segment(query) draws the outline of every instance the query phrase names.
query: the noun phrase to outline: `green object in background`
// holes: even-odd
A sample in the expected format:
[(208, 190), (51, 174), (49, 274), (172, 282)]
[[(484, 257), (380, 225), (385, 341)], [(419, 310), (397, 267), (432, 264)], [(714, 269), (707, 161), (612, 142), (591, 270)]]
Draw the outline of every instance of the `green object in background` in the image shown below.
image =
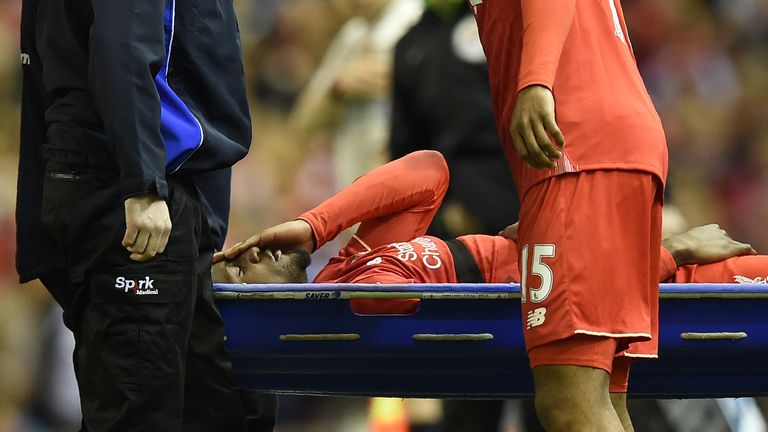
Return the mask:
[(457, 13), (460, 6), (467, 0), (426, 0), (426, 8), (434, 12), (439, 16), (444, 19), (449, 19), (454, 17)]

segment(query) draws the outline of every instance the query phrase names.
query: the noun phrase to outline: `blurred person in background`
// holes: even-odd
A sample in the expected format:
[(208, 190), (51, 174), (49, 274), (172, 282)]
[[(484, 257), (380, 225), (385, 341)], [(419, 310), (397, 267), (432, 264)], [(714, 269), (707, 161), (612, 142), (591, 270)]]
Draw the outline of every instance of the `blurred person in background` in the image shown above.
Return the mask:
[[(231, 4), (203, 2), (185, 3), (177, 9), (174, 1), (77, 4), (60, 0), (46, 1), (24, 0), (21, 61), (24, 67), (22, 133), (17, 200), (17, 268), (22, 282), (40, 278), (64, 311), (64, 321), (76, 337), (75, 366), (83, 412), (83, 430), (103, 431), (132, 429), (270, 431), (274, 423), (274, 398), (263, 399), (267, 412), (256, 412), (263, 400), (245, 395), (249, 413), (259, 417), (246, 421), (242, 396), (234, 384), (229, 360), (223, 345), (223, 324), (212, 302), (209, 262), (214, 249), (222, 246), (228, 219), (230, 166), (246, 154), (250, 139), (250, 122), (246, 100), (237, 25)], [(198, 32), (204, 23), (205, 36)]]
[(339, 30), (327, 49), (319, 66), (301, 94), (293, 111), (291, 125), (308, 137), (325, 134), (331, 140), (336, 189), (340, 189), (361, 174), (379, 165), (386, 160), (386, 149), (388, 138), (393, 49), (396, 42), (417, 20), (423, 9), (422, 0), (333, 0), (333, 5), (340, 10), (342, 15), (350, 17)]
[(416, 150), (429, 149), (440, 151), (447, 161), (451, 174), (451, 182), (444, 202), (431, 229), (432, 233), (448, 236), (456, 236), (468, 233), (496, 233), (508, 225), (510, 220), (516, 220), (519, 207), (516, 191), (495, 128), (488, 82), (487, 66), (478, 35), (476, 23), (466, 2), (461, 0), (428, 0), (426, 10), (417, 24), (409, 30), (395, 47), (393, 101), (390, 143), (390, 158), (396, 159)]

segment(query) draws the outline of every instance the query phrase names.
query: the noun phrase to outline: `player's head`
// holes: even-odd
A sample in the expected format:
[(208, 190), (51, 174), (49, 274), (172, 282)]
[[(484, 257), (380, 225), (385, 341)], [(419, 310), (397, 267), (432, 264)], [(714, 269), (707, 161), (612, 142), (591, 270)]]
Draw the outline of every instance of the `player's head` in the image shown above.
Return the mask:
[(273, 283), (306, 283), (308, 279), (306, 270), (310, 263), (310, 254), (302, 249), (276, 250), (266, 250), (262, 251), (253, 247), (231, 262), (225, 264), (225, 275), (219, 278), (230, 283), (248, 283), (252, 284)]

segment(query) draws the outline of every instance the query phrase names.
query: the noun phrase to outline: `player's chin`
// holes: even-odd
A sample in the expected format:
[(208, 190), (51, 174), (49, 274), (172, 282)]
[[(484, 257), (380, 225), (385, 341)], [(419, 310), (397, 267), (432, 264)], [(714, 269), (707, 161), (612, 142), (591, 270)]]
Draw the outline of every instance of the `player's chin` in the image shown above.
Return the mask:
[(310, 266), (311, 262), (311, 257), (310, 253), (303, 249), (299, 248), (296, 248), (283, 251), (283, 254), (288, 256), (291, 261), (291, 263), (300, 269), (304, 270)]

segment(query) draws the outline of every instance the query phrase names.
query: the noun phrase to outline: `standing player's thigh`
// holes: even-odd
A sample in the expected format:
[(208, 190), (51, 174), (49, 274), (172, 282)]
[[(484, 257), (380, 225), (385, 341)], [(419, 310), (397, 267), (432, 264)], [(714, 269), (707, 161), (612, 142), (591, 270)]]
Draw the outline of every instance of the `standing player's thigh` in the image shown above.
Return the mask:
[(525, 194), (522, 204), (518, 246), (520, 254), (524, 332), (528, 351), (538, 346), (579, 334), (617, 338), (621, 340), (620, 346), (632, 341), (650, 338), (652, 331), (652, 315), (657, 311), (658, 274), (658, 259), (660, 238), (658, 182), (654, 176), (640, 171), (588, 171), (557, 176), (536, 184)]

